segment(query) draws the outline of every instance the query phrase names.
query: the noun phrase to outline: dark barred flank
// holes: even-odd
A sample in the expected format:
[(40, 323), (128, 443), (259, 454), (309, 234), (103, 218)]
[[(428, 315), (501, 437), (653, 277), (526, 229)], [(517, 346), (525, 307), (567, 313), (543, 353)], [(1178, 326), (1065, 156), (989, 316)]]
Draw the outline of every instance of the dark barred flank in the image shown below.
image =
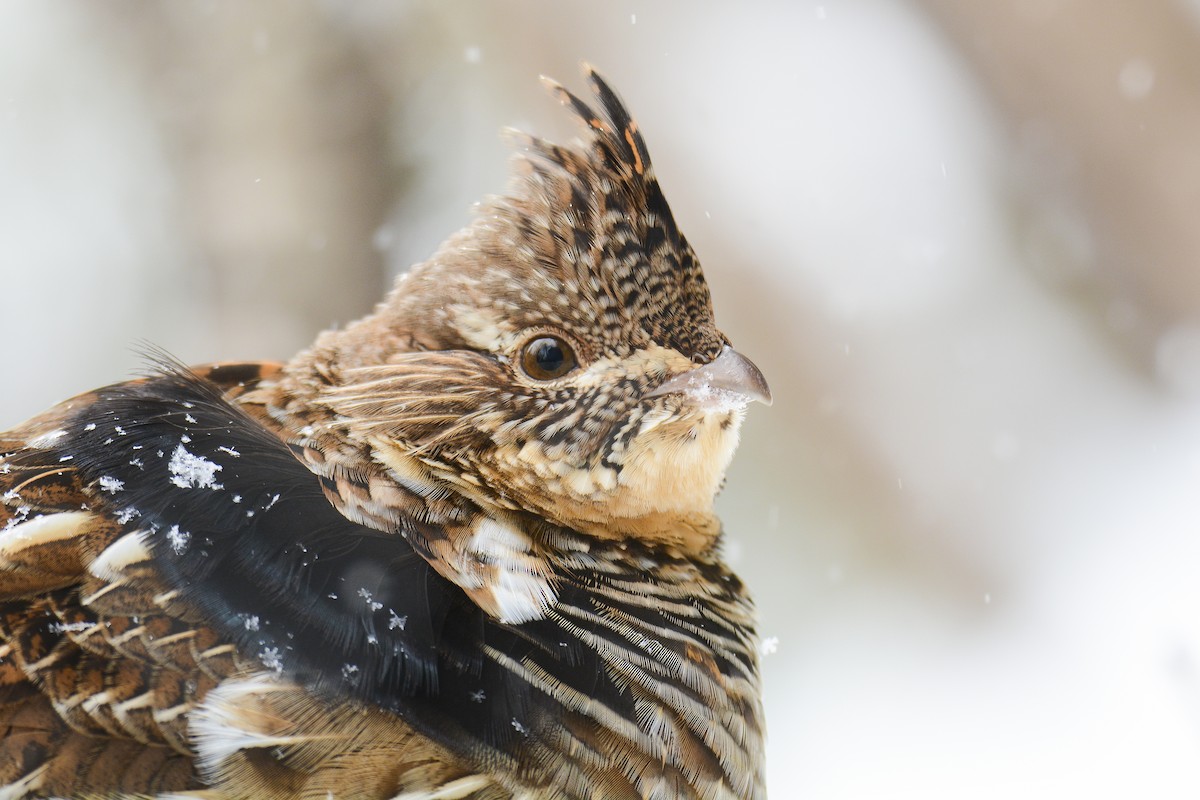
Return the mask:
[(288, 364), (248, 363), (189, 368), (163, 362), (150, 377), (83, 394), (0, 437), (0, 797), (399, 798), (574, 800), (597, 798), (763, 799), (763, 724), (752, 601), (720, 557), (720, 524), (712, 510), (748, 402), (771, 399), (763, 376), (717, 329), (700, 264), (672, 218), (638, 127), (607, 83), (587, 69), (598, 108), (547, 82), (584, 124), (585, 141), (565, 147), (517, 133), (517, 175), (508, 195), (487, 201), (472, 224), (402, 278), (374, 314), (320, 338)]

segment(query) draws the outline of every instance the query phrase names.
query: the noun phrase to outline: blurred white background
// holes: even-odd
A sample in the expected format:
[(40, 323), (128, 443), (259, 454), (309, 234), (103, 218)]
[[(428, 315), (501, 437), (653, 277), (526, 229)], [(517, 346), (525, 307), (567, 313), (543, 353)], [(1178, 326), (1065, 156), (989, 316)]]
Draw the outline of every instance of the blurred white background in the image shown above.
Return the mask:
[(622, 93), (641, 123), (669, 200), (706, 266), (722, 327), (771, 379), (776, 405), (753, 408), (722, 502), (733, 563), (757, 593), (771, 652), (765, 659), (773, 798), (1200, 798), (1200, 7), (1184, 0), (795, 0), (775, 3), (325, 2), (182, 0), (173, 3), (0, 1), (0, 323), (6, 336), (0, 378), (0, 429), (74, 393), (128, 376), (139, 367), (138, 342), (155, 342), (187, 361), (289, 357), (323, 328), (365, 313), (396, 272), (423, 258), (467, 219), (471, 202), (505, 187), (507, 154), (495, 131), (510, 124), (561, 139), (576, 133), (536, 80), (544, 72), (581, 91), (578, 61), (594, 62)]

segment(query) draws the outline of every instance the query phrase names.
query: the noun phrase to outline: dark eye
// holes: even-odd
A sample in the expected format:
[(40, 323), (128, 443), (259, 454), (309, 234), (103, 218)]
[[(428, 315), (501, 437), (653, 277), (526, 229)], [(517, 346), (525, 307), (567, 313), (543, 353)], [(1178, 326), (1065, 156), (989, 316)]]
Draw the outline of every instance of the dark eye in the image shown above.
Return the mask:
[(571, 347), (561, 339), (551, 336), (545, 336), (534, 339), (525, 345), (521, 358), (522, 367), (529, 376), (538, 380), (550, 380), (558, 378), (573, 370), (577, 365), (576, 357)]

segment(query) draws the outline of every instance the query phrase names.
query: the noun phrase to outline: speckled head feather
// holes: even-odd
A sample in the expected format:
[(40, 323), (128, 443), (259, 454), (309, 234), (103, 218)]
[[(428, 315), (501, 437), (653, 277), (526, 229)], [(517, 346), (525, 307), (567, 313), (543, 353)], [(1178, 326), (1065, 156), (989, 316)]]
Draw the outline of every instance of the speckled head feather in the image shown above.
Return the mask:
[[(754, 366), (734, 353), (714, 322), (710, 295), (696, 256), (677, 227), (654, 173), (642, 134), (611, 88), (590, 68), (586, 71), (599, 103), (599, 112), (557, 84), (546, 81), (554, 93), (582, 121), (587, 140), (565, 147), (518, 133), (517, 173), (509, 193), (483, 203), (471, 225), (447, 241), (432, 258), (401, 277), (390, 297), (370, 316), (343, 331), (329, 333), (290, 367), (293, 394), (334, 414), (321, 430), (409, 479), (464, 494), (485, 508), (531, 513), (565, 527), (608, 538), (635, 537), (695, 547), (711, 546), (719, 529), (711, 504), (734, 448), (744, 405), (758, 394), (745, 381), (766, 387)], [(714, 391), (654, 393), (664, 383), (717, 361), (723, 353), (743, 377)], [(531, 351), (546, 345), (570, 361), (561, 375), (529, 371)], [(701, 373), (694, 388), (711, 389), (711, 381)]]
[[(587, 73), (601, 103), (600, 113), (556, 83), (543, 79), (563, 104), (574, 111), (584, 126), (586, 141), (563, 147), (523, 133), (509, 133), (518, 150), (510, 193), (483, 203), (473, 224), (446, 244), (431, 260), (414, 269), (392, 298), (389, 313), (404, 325), (419, 320), (423, 346), (431, 349), (486, 348), (538, 325), (556, 325), (584, 331), (589, 356), (624, 355), (651, 342), (676, 350), (699, 364), (712, 360), (727, 341), (715, 326), (709, 292), (695, 254), (679, 230), (655, 176), (641, 132), (611, 88), (590, 68)], [(444, 309), (429, 307), (428, 296), (446, 297), (453, 287), (461, 289), (464, 299), (484, 295), (489, 301), (483, 309), (468, 300)], [(435, 341), (428, 339), (435, 331), (443, 337)]]

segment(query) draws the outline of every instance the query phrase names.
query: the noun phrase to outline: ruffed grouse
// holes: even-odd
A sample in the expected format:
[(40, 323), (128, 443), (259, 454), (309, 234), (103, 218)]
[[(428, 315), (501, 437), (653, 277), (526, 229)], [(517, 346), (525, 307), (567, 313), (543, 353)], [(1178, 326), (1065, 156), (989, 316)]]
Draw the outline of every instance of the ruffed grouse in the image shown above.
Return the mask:
[(586, 125), (586, 140), (566, 147), (519, 135), (518, 175), (507, 195), (484, 203), (471, 225), (399, 280), (390, 296), (366, 319), (322, 335), (293, 361), (182, 368), (162, 359), (152, 375), (76, 397), (0, 437), (0, 798), (157, 796), (206, 798), (763, 799), (763, 723), (752, 602), (720, 556), (721, 527), (712, 509), (749, 400), (770, 401), (764, 377), (715, 327), (709, 293), (695, 255), (678, 229), (655, 178), (642, 136), (611, 88), (588, 69), (600, 112), (553, 83), (551, 89)]

